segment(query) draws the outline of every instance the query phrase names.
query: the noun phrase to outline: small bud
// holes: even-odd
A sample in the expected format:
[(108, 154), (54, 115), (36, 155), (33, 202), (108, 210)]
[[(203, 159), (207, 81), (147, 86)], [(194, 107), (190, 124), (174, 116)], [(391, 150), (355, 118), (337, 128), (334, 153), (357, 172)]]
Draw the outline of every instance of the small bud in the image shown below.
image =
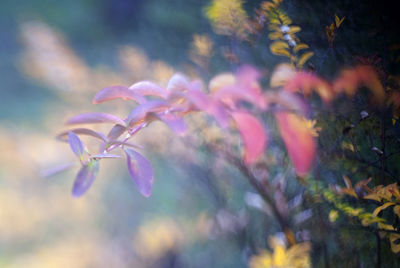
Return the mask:
[(290, 27), (286, 25), (284, 25), (280, 27), (280, 29), (283, 33), (287, 33), (290, 29)]
[(382, 151), (376, 147), (372, 147), (371, 150), (375, 152), (379, 155), (383, 155), (383, 151)]
[(369, 116), (368, 112), (364, 111), (361, 111), (360, 113), (362, 121), (363, 120)]

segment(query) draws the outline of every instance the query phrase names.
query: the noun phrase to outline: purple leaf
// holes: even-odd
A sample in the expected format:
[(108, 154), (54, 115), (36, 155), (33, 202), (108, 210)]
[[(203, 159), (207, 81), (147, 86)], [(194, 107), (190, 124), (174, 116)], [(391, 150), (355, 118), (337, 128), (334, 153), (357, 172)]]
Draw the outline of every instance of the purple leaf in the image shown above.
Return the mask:
[(128, 169), (131, 177), (136, 184), (140, 192), (143, 196), (148, 197), (151, 195), (152, 187), (154, 180), (154, 176), (153, 171), (151, 165), (147, 159), (140, 154), (133, 150), (125, 147), (125, 153), (126, 151)]
[(148, 81), (141, 81), (130, 86), (129, 89), (133, 92), (142, 96), (148, 96), (146, 95), (153, 96), (157, 96), (165, 99), (167, 95), (167, 91), (163, 88), (152, 82)]
[(116, 126), (115, 124), (108, 134), (107, 137), (109, 140), (114, 140), (121, 136), (126, 130), (126, 127), (117, 124)]
[(138, 145), (133, 144), (128, 142), (116, 141), (112, 141), (108, 143), (108, 146), (114, 145), (114, 144), (118, 145), (122, 145), (135, 148), (138, 149), (143, 149), (143, 147)]
[(120, 98), (126, 100), (133, 100), (139, 103), (147, 102), (146, 101), (146, 99), (142, 96), (135, 92), (131, 89), (127, 87), (123, 86), (119, 86), (117, 85), (118, 86), (113, 86), (105, 88), (104, 88), (97, 93), (93, 99), (93, 104), (98, 104), (107, 101)]
[[(69, 130), (73, 132), (76, 134), (86, 135), (94, 137), (102, 140), (106, 142), (108, 141), (108, 138), (104, 135), (101, 133), (94, 131), (90, 129), (82, 128), (76, 128), (76, 129)], [(67, 131), (60, 133), (56, 138), (62, 141), (69, 141), (64, 137), (67, 136), (69, 131)]]
[(119, 158), (122, 156), (111, 154), (105, 153), (107, 154), (98, 154), (90, 157), (94, 159), (110, 158)]
[(126, 126), (125, 122), (123, 120), (116, 116), (110, 114), (97, 112), (93, 112), (95, 113), (87, 113), (78, 115), (74, 117), (67, 121), (67, 124), (77, 124), (98, 123), (113, 123), (118, 124), (122, 126)]
[(71, 149), (78, 158), (81, 158), (84, 152), (84, 146), (82, 142), (79, 138), (74, 132), (70, 131), (68, 133), (68, 141), (71, 148)]
[(157, 116), (160, 120), (167, 124), (173, 131), (179, 135), (183, 135), (185, 133), (186, 129), (186, 125), (183, 119), (184, 118), (182, 118), (170, 113), (166, 113), (168, 114), (162, 114)]
[(201, 91), (197, 90), (192, 90), (187, 93), (188, 97), (195, 107), (201, 110), (214, 117), (215, 119), (219, 124), (222, 128), (226, 128), (229, 124), (229, 117), (227, 112), (225, 108), (222, 103), (211, 98)]
[(148, 102), (141, 104), (137, 106), (131, 111), (126, 120), (127, 124), (131, 126), (136, 123), (141, 122), (144, 120), (149, 112), (159, 112), (167, 108), (168, 106), (166, 102), (164, 101), (148, 101)]
[(98, 172), (99, 168), (99, 164), (97, 160), (92, 160), (86, 165), (82, 166), (77, 175), (73, 186), (72, 193), (74, 197), (79, 197), (83, 195), (89, 188), (93, 182)]

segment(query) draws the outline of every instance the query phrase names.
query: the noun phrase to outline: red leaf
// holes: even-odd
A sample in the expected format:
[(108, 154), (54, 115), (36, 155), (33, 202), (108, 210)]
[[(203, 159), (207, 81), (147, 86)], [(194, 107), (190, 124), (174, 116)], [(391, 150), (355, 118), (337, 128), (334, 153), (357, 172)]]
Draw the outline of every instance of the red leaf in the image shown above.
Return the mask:
[(78, 115), (74, 117), (67, 121), (67, 124), (78, 124), (97, 123), (113, 123), (118, 124), (122, 126), (126, 126), (126, 123), (121, 119), (113, 115), (105, 113), (93, 112), (95, 113), (87, 113)]
[(291, 113), (284, 112), (280, 112), (275, 114), (279, 129), (283, 140), (286, 146), (290, 158), (293, 163), (296, 172), (299, 176), (303, 176), (307, 174), (310, 170), (312, 166), (314, 160), (316, 148), (315, 142), (310, 130), (307, 126), (305, 120), (301, 117), (295, 114)]
[(92, 160), (86, 165), (82, 166), (76, 177), (75, 181), (73, 186), (72, 193), (74, 197), (79, 197), (83, 195), (90, 187), (94, 180), (96, 175), (97, 175), (99, 169), (99, 165), (98, 161), (94, 160)]
[(78, 158), (81, 158), (84, 152), (84, 146), (82, 142), (79, 138), (74, 132), (70, 131), (68, 133), (68, 141), (71, 148), (71, 149)]
[(126, 100), (133, 100), (139, 103), (143, 103), (147, 100), (142, 96), (135, 92), (131, 89), (127, 87), (123, 86), (112, 86), (103, 89), (98, 92), (93, 99), (93, 104), (98, 104), (106, 101), (120, 98)]
[(132, 179), (137, 186), (141, 194), (146, 197), (150, 196), (152, 191), (152, 187), (154, 180), (153, 170), (149, 161), (140, 154), (133, 150), (128, 148), (124, 148), (127, 158), (127, 163), (129, 172)]
[(267, 135), (263, 126), (259, 120), (252, 115), (246, 112), (233, 112), (232, 116), (235, 122), (244, 144), (244, 162), (247, 164), (251, 164), (255, 162), (264, 152), (267, 144)]
[(329, 103), (335, 96), (332, 87), (329, 83), (313, 74), (305, 72), (299, 72), (285, 84), (284, 89), (290, 92), (301, 92), (307, 96), (311, 94), (313, 90), (318, 94), (325, 103)]
[(378, 75), (375, 71), (371, 66), (358, 66), (352, 69), (343, 70), (340, 76), (335, 80), (334, 85), (334, 90), (338, 93), (345, 92), (348, 96), (352, 96), (355, 94), (359, 87), (364, 86), (370, 89), (374, 95), (375, 99), (380, 103), (383, 103), (385, 96), (385, 92), (381, 83)]

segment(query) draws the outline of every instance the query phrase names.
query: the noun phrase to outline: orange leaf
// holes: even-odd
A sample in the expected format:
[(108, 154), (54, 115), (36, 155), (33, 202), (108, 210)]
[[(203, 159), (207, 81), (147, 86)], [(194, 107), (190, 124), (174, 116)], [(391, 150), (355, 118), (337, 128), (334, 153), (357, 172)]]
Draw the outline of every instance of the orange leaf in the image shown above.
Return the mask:
[(294, 166), (296, 172), (299, 176), (303, 176), (307, 174), (310, 170), (315, 156), (316, 146), (312, 135), (309, 128), (308, 128), (304, 118), (295, 114), (284, 112), (280, 112), (275, 114), (279, 129), (284, 142), (288, 151), (289, 156)]
[(248, 113), (244, 112), (233, 112), (232, 116), (235, 122), (244, 144), (244, 162), (247, 164), (252, 164), (264, 153), (267, 142), (267, 135), (264, 128), (258, 119)]

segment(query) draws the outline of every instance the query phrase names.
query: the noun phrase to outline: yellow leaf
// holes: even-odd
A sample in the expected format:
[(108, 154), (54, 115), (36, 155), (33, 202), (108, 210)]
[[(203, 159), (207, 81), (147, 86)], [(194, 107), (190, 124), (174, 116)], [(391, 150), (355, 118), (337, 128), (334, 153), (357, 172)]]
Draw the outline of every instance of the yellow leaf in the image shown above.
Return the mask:
[(270, 46), (271, 51), (272, 50), (281, 49), (285, 49), (289, 48), (289, 46), (286, 42), (280, 41), (275, 41), (277, 42), (273, 42)]
[(343, 21), (344, 21), (345, 17), (344, 16), (341, 20), (335, 13), (335, 20), (336, 28), (339, 28)]
[(290, 46), (286, 43), (281, 41), (276, 41), (278, 42), (275, 42), (270, 45), (270, 49), (272, 53), (276, 55), (280, 55), (289, 57), (292, 55), (286, 49), (290, 48), (288, 47)]
[(301, 31), (301, 28), (298, 26), (294, 26), (290, 27), (288, 32), (289, 34), (293, 34)]
[(231, 73), (222, 73), (212, 78), (209, 83), (209, 88), (211, 93), (214, 93), (218, 91), (218, 90), (227, 86), (231, 86), (235, 84), (236, 83), (236, 79), (234, 75)]
[(400, 205), (396, 205), (393, 209), (394, 213), (400, 218)]
[(294, 53), (298, 53), (297, 52), (304, 49), (308, 49), (309, 47), (307, 44), (301, 43), (297, 45), (293, 48)]
[(395, 234), (393, 233), (389, 235), (390, 245), (391, 243), (391, 248), (392, 252), (396, 254), (400, 252), (400, 245), (399, 241), (400, 237), (400, 234)]
[(378, 226), (380, 229), (389, 230), (394, 230), (394, 227), (392, 225), (379, 222), (378, 225)]
[(287, 261), (285, 250), (285, 248), (280, 245), (278, 245), (274, 250), (273, 257), (273, 261), (274, 265), (278, 266), (282, 266), (285, 265), (286, 259)]
[(284, 40), (283, 35), (281, 32), (273, 32), (268, 35), (269, 39), (273, 40), (277, 40), (279, 39)]
[(337, 220), (338, 216), (339, 216), (338, 211), (334, 210), (331, 210), (329, 214), (329, 219), (331, 222), (335, 222)]
[(296, 75), (296, 71), (294, 67), (292, 65), (288, 64), (279, 64), (275, 69), (271, 77), (270, 82), (270, 86), (273, 87), (277, 87), (285, 85), (287, 81), (288, 81)]
[(352, 189), (352, 187), (353, 189), (352, 184), (350, 180), (345, 174), (343, 177), (343, 179), (345, 183), (347, 188)]
[(297, 66), (300, 67), (301, 67), (315, 54), (312, 52), (305, 52), (300, 58), (298, 62), (297, 61)]
[(372, 214), (376, 217), (379, 213), (381, 211), (391, 206), (395, 205), (396, 204), (392, 202), (388, 202), (383, 205), (376, 208)]

